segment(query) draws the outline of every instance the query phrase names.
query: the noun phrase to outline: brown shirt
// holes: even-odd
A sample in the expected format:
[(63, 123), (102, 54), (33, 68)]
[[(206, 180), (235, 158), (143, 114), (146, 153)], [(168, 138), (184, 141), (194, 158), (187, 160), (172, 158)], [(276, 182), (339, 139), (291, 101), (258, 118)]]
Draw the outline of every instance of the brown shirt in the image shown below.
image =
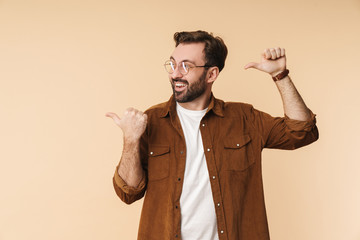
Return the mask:
[[(261, 152), (263, 148), (294, 149), (310, 144), (318, 139), (318, 134), (314, 113), (309, 121), (302, 121), (292, 120), (287, 117), (281, 118), (276, 118), (255, 109), (250, 105), (242, 103), (226, 102), (212, 97), (209, 107), (200, 124), (201, 132), (216, 213), (219, 238), (221, 240), (270, 240), (265, 207), (261, 169)], [(181, 239), (181, 224), (180, 203), (186, 159), (186, 146), (184, 136), (176, 110), (176, 102), (171, 97), (169, 101), (152, 107), (146, 111), (148, 118), (147, 128), (140, 142), (140, 153), (145, 175), (137, 188), (129, 187), (116, 171), (113, 180), (115, 190), (117, 194), (125, 203), (129, 204), (143, 197), (146, 192), (142, 210), (138, 236), (138, 240), (156, 240)]]

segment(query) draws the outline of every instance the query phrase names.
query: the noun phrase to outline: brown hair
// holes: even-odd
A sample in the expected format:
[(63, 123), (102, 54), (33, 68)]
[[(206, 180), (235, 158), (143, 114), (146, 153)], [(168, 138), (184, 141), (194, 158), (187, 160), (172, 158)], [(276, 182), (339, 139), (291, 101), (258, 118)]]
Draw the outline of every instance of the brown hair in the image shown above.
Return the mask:
[(217, 66), (219, 69), (219, 73), (224, 67), (226, 58), (228, 53), (227, 48), (223, 40), (219, 37), (214, 37), (212, 33), (209, 33), (204, 31), (198, 30), (199, 31), (185, 32), (176, 32), (174, 35), (175, 44), (176, 48), (180, 43), (205, 43), (204, 51), (206, 63), (206, 65), (213, 66)]

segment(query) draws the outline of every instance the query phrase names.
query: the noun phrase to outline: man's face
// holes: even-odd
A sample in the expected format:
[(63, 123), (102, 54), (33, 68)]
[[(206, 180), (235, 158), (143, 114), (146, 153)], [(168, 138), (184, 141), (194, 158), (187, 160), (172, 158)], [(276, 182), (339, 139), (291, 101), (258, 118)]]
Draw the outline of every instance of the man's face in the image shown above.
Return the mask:
[(170, 82), (172, 87), (174, 96), (176, 101), (181, 103), (190, 102), (202, 95), (206, 90), (207, 86), (206, 81), (206, 69), (194, 67), (189, 69), (189, 71), (186, 75), (182, 74), (178, 69), (182, 67), (180, 62), (188, 62), (193, 65), (197, 66), (201, 66), (205, 65), (205, 59), (203, 51), (204, 47), (204, 43), (191, 43), (187, 44), (179, 44), (175, 49), (170, 59), (173, 60), (176, 66), (175, 71), (169, 75)]

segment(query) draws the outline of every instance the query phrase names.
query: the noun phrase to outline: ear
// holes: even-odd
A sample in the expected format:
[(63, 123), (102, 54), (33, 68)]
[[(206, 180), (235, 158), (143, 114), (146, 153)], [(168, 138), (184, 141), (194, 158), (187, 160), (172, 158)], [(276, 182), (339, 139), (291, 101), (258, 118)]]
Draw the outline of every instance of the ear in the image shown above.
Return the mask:
[(215, 81), (217, 78), (219, 74), (219, 68), (215, 66), (216, 67), (211, 67), (208, 69), (207, 76), (207, 83), (211, 83), (215, 82)]

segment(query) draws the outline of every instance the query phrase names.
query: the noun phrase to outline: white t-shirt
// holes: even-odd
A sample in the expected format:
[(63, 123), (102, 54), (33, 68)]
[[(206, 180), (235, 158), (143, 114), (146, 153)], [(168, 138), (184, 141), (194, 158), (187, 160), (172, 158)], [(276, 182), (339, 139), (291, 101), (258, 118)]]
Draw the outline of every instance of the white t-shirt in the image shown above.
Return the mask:
[(180, 200), (181, 212), (181, 234), (183, 240), (218, 240), (217, 224), (214, 203), (210, 183), (209, 175), (206, 162), (202, 140), (200, 129), (200, 122), (207, 110), (195, 111), (186, 109), (182, 107), (177, 103), (177, 113), (179, 117), (184, 134), (186, 143), (186, 160), (185, 173), (182, 192)]

